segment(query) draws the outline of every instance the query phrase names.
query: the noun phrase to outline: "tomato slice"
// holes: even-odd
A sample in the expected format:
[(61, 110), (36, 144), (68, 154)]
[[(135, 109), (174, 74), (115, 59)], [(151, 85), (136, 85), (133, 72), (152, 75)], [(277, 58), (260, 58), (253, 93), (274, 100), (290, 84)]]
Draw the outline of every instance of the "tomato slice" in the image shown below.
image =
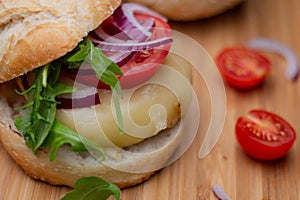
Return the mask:
[[(149, 79), (153, 75), (160, 65), (164, 60), (168, 54), (171, 44), (167, 44), (159, 47), (152, 50), (148, 50), (139, 52), (127, 63), (120, 68), (124, 74), (121, 78), (120, 81), (122, 88), (129, 88), (142, 83)], [(171, 30), (169, 24), (159, 18), (144, 14), (136, 14), (135, 16), (139, 22), (145, 19), (150, 17), (155, 19), (155, 23), (152, 36), (149, 40), (154, 40), (159, 38), (171, 36)]]
[[(127, 62), (120, 67), (124, 75), (119, 78), (122, 89), (130, 88), (137, 85), (141, 84), (150, 78), (156, 71), (167, 55), (172, 44), (166, 44), (151, 50), (147, 50), (138, 52)], [(142, 21), (148, 18), (155, 18), (153, 33), (150, 40), (154, 40), (159, 38), (171, 36), (171, 31), (170, 27), (168, 23), (154, 16), (149, 15), (145, 14), (136, 13), (135, 16), (138, 21)], [(92, 75), (77, 76), (75, 81), (91, 86), (96, 86), (100, 89), (109, 89), (108, 86), (101, 82), (96, 76), (92, 74)], [(103, 21), (103, 26), (107, 26), (108, 24), (113, 22), (113, 18), (110, 18), (104, 22)], [(106, 52), (102, 52), (108, 56), (113, 52)]]
[(216, 63), (223, 78), (229, 85), (235, 88), (240, 89), (250, 89), (255, 87), (261, 84), (265, 80), (269, 73), (271, 68), (271, 64), (269, 60), (263, 55), (257, 51), (243, 47), (230, 47), (232, 48), (227, 48), (220, 52), (216, 59)]
[(271, 160), (279, 158), (285, 155), (289, 150), (292, 146), (296, 138), (296, 133), (292, 126), (286, 121), (278, 115), (262, 110), (252, 110), (242, 117), (238, 118), (235, 129), (236, 129), (236, 136), (239, 143), (243, 150), (250, 156), (260, 160)]

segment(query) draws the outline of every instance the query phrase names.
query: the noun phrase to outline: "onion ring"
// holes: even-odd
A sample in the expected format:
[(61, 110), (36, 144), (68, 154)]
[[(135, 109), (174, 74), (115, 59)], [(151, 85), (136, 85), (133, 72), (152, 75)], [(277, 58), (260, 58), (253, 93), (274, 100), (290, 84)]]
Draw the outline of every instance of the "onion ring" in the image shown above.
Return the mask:
[(296, 80), (298, 78), (299, 70), (299, 65), (297, 57), (293, 51), (291, 49), (284, 45), (274, 40), (265, 38), (259, 38), (251, 40), (246, 44), (247, 47), (256, 49), (261, 50), (266, 50), (276, 52), (280, 54), (285, 57), (287, 63), (286, 76), (288, 78), (292, 80)]

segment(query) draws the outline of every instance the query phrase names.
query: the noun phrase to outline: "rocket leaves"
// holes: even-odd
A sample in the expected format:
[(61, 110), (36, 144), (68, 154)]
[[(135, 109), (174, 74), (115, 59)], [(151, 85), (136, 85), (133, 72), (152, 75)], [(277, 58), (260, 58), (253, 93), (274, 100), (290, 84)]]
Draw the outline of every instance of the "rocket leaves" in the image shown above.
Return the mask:
[(114, 196), (115, 200), (120, 200), (121, 198), (121, 192), (119, 188), (115, 185), (111, 183), (107, 182), (100, 178), (91, 176), (92, 177), (87, 177), (81, 178), (77, 180), (74, 186), (74, 190), (71, 191), (66, 194), (61, 200), (105, 200), (112, 195)]
[(70, 86), (59, 83), (55, 74), (58, 73), (57, 70), (60, 70), (60, 66), (55, 63), (51, 63), (41, 68), (35, 69), (35, 80), (32, 86), (27, 90), (18, 94), (24, 95), (28, 95), (28, 101), (26, 105), (17, 109), (22, 109), (26, 110), (26, 115), (20, 116), (15, 119), (15, 124), (18, 130), (23, 134), (26, 141), (26, 145), (36, 152), (39, 147), (43, 144), (50, 132), (56, 116), (56, 108), (57, 102), (55, 101), (55, 97), (61, 94), (73, 92), (74, 88)]
[[(122, 73), (118, 66), (110, 60), (102, 53), (101, 49), (96, 48), (91, 41), (85, 38), (75, 49), (61, 58), (34, 70), (35, 75), (35, 79), (30, 88), (22, 92), (17, 92), (21, 95), (25, 95), (28, 97), (28, 101), (26, 105), (17, 109), (22, 110), (26, 110), (26, 114), (15, 119), (15, 125), (25, 138), (26, 144), (29, 147), (36, 153), (37, 149), (43, 146), (51, 146), (50, 161), (55, 159), (57, 149), (63, 144), (67, 144), (71, 145), (71, 150), (78, 151), (86, 151), (86, 144), (94, 149), (98, 147), (97, 145), (81, 137), (75, 132), (61, 124), (56, 119), (56, 107), (58, 103), (55, 99), (58, 95), (75, 92), (75, 89), (71, 86), (60, 83), (58, 79), (60, 72), (61, 66), (76, 67), (80, 67), (82, 63), (87, 63), (91, 65), (95, 72), (97, 77), (103, 82), (111, 87), (113, 94), (120, 94), (121, 91), (117, 75), (122, 75)], [(122, 128), (122, 120), (118, 103), (118, 98), (114, 97), (118, 121)]]

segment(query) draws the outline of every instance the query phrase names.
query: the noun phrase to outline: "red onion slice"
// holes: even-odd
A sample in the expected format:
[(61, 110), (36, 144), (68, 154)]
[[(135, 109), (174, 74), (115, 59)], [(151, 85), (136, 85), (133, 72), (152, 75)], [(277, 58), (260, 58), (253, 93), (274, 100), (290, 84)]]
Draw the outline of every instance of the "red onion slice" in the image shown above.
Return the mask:
[[(137, 52), (114, 52), (113, 54), (107, 55), (109, 58), (119, 66), (120, 66), (120, 67), (128, 62), (136, 53)], [(104, 53), (105, 55), (105, 52)]]
[[(112, 23), (105, 24), (104, 26), (100, 26), (96, 29), (93, 31), (89, 33), (89, 37), (94, 44), (98, 46), (102, 41), (113, 43), (126, 43), (130, 39), (132, 43), (133, 42), (128, 36), (126, 33), (121, 31), (114, 22), (110, 22)], [(103, 53), (118, 65), (121, 66), (127, 63), (136, 53), (135, 51), (129, 52), (118, 52), (106, 51), (103, 48), (104, 52)], [(155, 20), (154, 18), (149, 18), (140, 22), (141, 26), (148, 31), (154, 26)], [(101, 48), (101, 44), (99, 47)]]
[[(120, 30), (118, 26), (115, 22), (111, 22), (99, 27), (93, 31), (92, 30), (89, 34), (89, 37), (93, 42), (97, 44), (101, 41), (114, 42), (119, 42), (117, 43), (124, 41), (132, 40), (128, 35), (127, 33)], [(145, 31), (149, 31), (154, 26), (155, 20), (154, 18), (149, 18), (140, 22), (141, 28), (145, 29)], [(149, 38), (145, 38), (145, 40)], [(135, 39), (135, 41), (139, 41), (137, 40)]]
[(140, 25), (145, 29), (149, 31), (150, 29), (151, 27), (152, 29), (155, 23), (155, 19), (153, 18), (148, 18), (140, 22)]
[(103, 27), (101, 26), (93, 31), (93, 32), (99, 39), (97, 40), (102, 41), (119, 42), (125, 41), (127, 40), (131, 40), (131, 39), (126, 33), (121, 31), (114, 22), (112, 22)]
[(264, 50), (273, 51), (280, 54), (285, 57), (287, 63), (286, 76), (286, 77), (290, 79), (295, 80), (298, 78), (299, 70), (299, 65), (297, 57), (293, 51), (291, 49), (284, 45), (274, 40), (263, 38), (259, 38), (251, 40), (246, 44), (247, 47), (256, 49), (260, 50)]
[[(124, 34), (118, 34), (118, 37), (114, 37), (114, 36), (108, 34), (102, 30), (98, 30), (97, 34), (96, 32), (97, 36), (101, 39), (95, 40), (94, 38), (95, 42), (95, 43), (99, 44), (101, 41), (114, 42), (122, 42), (126, 40), (126, 37), (125, 39), (120, 36), (122, 35), (126, 35)], [(127, 40), (129, 39), (131, 38), (127, 38)]]
[(127, 52), (137, 51), (148, 50), (164, 45), (171, 43), (173, 41), (172, 37), (164, 37), (158, 39), (144, 42), (140, 42), (138, 43), (134, 41), (130, 41), (119, 43), (114, 43), (103, 41), (99, 43), (99, 47), (106, 51), (110, 51)]
[(105, 23), (104, 25), (100, 25), (100, 27), (95, 29), (94, 32), (98, 35), (103, 33), (104, 32), (110, 35), (111, 36), (116, 35), (122, 33), (122, 31), (118, 26), (115, 21), (114, 22), (112, 17), (111, 21), (108, 22), (110, 23)]
[(100, 104), (100, 100), (97, 89), (92, 87), (90, 87), (78, 91), (71, 94), (71, 97), (61, 96), (62, 97), (57, 97), (56, 100), (60, 103), (57, 105), (57, 109), (69, 109), (84, 108)]
[(135, 3), (123, 3), (119, 8), (114, 11), (113, 18), (114, 16), (116, 22), (122, 31), (127, 32), (128, 35), (131, 39), (139, 41), (144, 41), (151, 36), (151, 32), (150, 32), (143, 27), (137, 20), (134, 16), (135, 12), (147, 14), (157, 17), (167, 22), (166, 18), (151, 10), (145, 7)]
[(226, 194), (221, 186), (217, 185), (213, 185), (212, 188), (213, 191), (216, 196), (219, 200), (231, 200), (231, 198)]

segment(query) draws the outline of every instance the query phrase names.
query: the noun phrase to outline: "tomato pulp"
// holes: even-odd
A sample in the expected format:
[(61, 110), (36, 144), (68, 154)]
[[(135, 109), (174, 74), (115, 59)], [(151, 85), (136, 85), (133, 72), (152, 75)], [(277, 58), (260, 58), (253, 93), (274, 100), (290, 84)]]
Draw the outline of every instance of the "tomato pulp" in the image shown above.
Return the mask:
[(235, 88), (240, 89), (250, 89), (255, 87), (261, 84), (265, 80), (269, 73), (271, 68), (271, 64), (269, 60), (263, 55), (257, 51), (243, 47), (233, 47), (224, 49), (216, 58), (216, 63), (223, 78), (229, 85)]
[(250, 156), (260, 160), (271, 160), (279, 158), (285, 155), (289, 150), (292, 146), (296, 138), (296, 133), (292, 126), (285, 120), (279, 116), (273, 113), (268, 112), (263, 110), (252, 110), (245, 115), (238, 118), (235, 128), (236, 130), (236, 136), (239, 143), (243, 150)]

